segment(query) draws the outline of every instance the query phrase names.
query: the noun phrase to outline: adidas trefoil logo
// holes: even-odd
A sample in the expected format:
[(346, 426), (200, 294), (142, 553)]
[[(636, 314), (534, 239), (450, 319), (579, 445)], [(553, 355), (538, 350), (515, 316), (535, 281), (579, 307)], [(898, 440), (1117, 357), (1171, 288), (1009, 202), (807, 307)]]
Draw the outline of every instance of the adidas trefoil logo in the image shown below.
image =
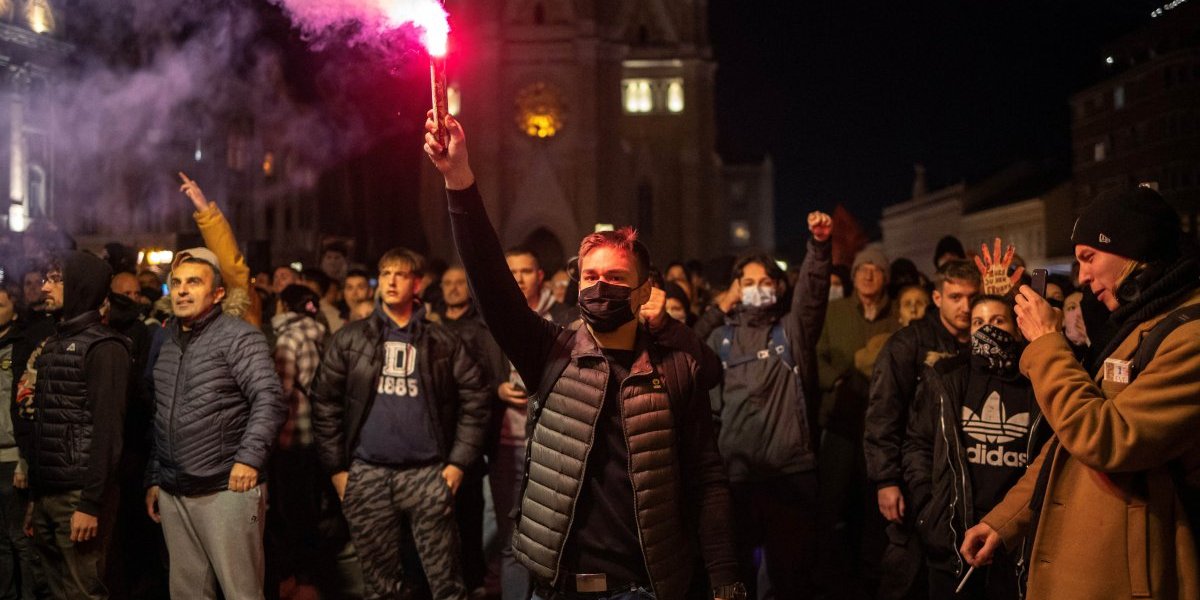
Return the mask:
[(984, 405), (979, 414), (975, 414), (969, 407), (962, 407), (963, 430), (970, 437), (976, 440), (987, 443), (1006, 443), (1023, 437), (1028, 433), (1030, 417), (1029, 412), (1008, 416), (997, 392), (993, 391), (986, 400)]

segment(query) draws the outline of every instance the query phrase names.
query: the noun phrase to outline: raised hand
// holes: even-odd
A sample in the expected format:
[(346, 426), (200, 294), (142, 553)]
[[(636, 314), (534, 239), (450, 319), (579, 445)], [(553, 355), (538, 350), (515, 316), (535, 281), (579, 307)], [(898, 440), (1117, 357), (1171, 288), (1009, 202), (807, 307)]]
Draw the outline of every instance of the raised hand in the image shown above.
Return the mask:
[(824, 242), (831, 237), (833, 228), (833, 221), (829, 214), (817, 211), (809, 213), (807, 220), (809, 229), (814, 239), (818, 242)]
[(981, 255), (975, 257), (975, 263), (982, 276), (982, 290), (983, 295), (1006, 296), (1020, 280), (1025, 271), (1025, 267), (1018, 267), (1011, 275), (1007, 274), (1015, 256), (1015, 249), (1010, 243), (1002, 258), (1001, 253), (1002, 241), (998, 236), (994, 241), (994, 252), (989, 250), (987, 244), (981, 244)]
[(203, 211), (209, 207), (210, 203), (197, 183), (189, 178), (185, 173), (179, 172), (178, 174), (182, 182), (180, 190), (191, 200), (197, 211)]
[(447, 190), (464, 190), (474, 184), (475, 178), (470, 168), (465, 135), (460, 123), (452, 116), (447, 116), (444, 124), (449, 135), (449, 147), (444, 147), (438, 142), (435, 133), (438, 128), (434, 113), (431, 109), (427, 114), (424, 150), (437, 169), (444, 175)]

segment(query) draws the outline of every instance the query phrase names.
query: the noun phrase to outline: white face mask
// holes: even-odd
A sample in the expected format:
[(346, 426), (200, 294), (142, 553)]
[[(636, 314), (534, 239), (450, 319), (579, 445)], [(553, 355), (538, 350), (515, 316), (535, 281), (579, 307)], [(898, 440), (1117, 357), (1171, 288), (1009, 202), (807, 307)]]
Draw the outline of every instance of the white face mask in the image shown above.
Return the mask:
[(830, 286), (829, 291), (829, 300), (836, 300), (841, 299), (845, 297), (844, 292), (844, 287), (839, 285), (840, 286)]
[(773, 287), (747, 287), (742, 289), (742, 304), (749, 307), (756, 308), (761, 308), (773, 306), (777, 302), (776, 292)]

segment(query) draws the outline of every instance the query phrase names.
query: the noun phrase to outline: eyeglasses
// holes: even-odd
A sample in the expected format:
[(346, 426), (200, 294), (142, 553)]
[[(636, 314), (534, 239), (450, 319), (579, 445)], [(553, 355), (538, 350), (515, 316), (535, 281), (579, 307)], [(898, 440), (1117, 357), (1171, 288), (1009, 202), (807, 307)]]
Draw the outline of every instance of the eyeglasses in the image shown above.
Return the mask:
[(42, 285), (51, 284), (59, 284), (63, 283), (63, 278), (61, 274), (55, 273), (47, 274), (45, 278), (41, 280)]

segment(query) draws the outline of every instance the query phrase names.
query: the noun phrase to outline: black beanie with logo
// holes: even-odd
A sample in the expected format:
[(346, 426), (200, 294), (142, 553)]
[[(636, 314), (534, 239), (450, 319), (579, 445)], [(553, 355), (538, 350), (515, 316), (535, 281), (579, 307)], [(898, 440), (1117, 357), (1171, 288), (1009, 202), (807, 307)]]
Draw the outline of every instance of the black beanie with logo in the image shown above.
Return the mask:
[(1076, 245), (1085, 245), (1099, 250), (1142, 262), (1152, 262), (1176, 257), (1179, 251), (1179, 242), (1182, 235), (1180, 217), (1158, 192), (1148, 187), (1140, 186), (1130, 191), (1096, 200), (1086, 207), (1076, 221), (1071, 239)]

